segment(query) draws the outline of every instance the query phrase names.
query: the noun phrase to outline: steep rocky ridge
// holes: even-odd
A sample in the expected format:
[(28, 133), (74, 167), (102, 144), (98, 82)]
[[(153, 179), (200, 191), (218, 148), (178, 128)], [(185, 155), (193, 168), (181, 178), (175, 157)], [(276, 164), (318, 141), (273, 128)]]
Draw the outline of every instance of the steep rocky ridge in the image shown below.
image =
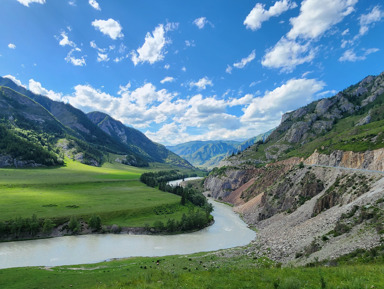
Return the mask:
[(137, 130), (126, 126), (119, 121), (104, 113), (100, 112), (91, 112), (87, 114), (89, 119), (106, 133), (114, 139), (124, 144), (137, 154), (145, 157), (147, 161), (154, 162), (162, 162), (171, 163), (183, 167), (192, 168), (192, 165), (169, 150), (164, 146), (151, 141), (144, 134)]
[(319, 260), (332, 259), (359, 248), (370, 249), (384, 242), (384, 79), (383, 72), (380, 76), (371, 76), (328, 99), (319, 100), (299, 109), (283, 115), (281, 123), (263, 144), (256, 144), (238, 155), (230, 157), (221, 163), (221, 167), (213, 170), (205, 182), (205, 187), (214, 198), (219, 198), (234, 205), (234, 210), (240, 213), (248, 224), (257, 228), (258, 236), (246, 253), (255, 253), (268, 256), (283, 263), (302, 264)]
[[(188, 162), (168, 150), (163, 146), (153, 142), (140, 132), (132, 128), (127, 127), (105, 114), (95, 113), (88, 116), (80, 110), (75, 108), (69, 104), (52, 100), (45, 96), (35, 94), (23, 87), (18, 85), (9, 79), (0, 77), (0, 125), (5, 125), (4, 132), (19, 143), (21, 147), (33, 146), (48, 156), (43, 159), (44, 164), (52, 163), (56, 165), (61, 162), (47, 160), (56, 160), (60, 151), (65, 155), (86, 164), (99, 166), (104, 162), (109, 154), (120, 155), (124, 163), (129, 165), (142, 166), (148, 165), (148, 162), (159, 162), (187, 168), (194, 168)], [(3, 165), (18, 164), (38, 165), (42, 162), (36, 162), (32, 159), (20, 159), (22, 153), (26, 158), (28, 153), (23, 147), (23, 152), (18, 151), (18, 156), (11, 161), (7, 158), (15, 158), (15, 153), (10, 153), (7, 145), (3, 141), (0, 145), (0, 154), (8, 160), (2, 162)], [(34, 158), (42, 158), (35, 153)]]
[(384, 126), (384, 72), (377, 76), (369, 76), (357, 84), (350, 87), (332, 97), (313, 102), (306, 106), (283, 115), (280, 125), (275, 129), (263, 144), (256, 144), (246, 150), (242, 154), (230, 157), (219, 166), (229, 166), (233, 165), (266, 163), (295, 156), (308, 157), (317, 149), (319, 153), (330, 154), (336, 150), (360, 152), (384, 148), (384, 131), (378, 128)]

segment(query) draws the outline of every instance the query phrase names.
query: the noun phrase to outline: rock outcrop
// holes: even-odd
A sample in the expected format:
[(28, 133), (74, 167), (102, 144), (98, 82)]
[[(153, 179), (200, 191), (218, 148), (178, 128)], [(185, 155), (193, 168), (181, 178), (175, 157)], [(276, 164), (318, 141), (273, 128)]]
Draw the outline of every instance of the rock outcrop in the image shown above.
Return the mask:
[(360, 169), (378, 171), (384, 171), (384, 149), (377, 149), (379, 150), (360, 152), (344, 151), (338, 150), (333, 152), (329, 155), (319, 153), (316, 151), (309, 157), (303, 162), (307, 165), (315, 165), (336, 167), (340, 167), (356, 169)]
[(15, 158), (12, 157), (8, 155), (0, 155), (0, 168), (14, 167), (15, 168), (34, 167), (39, 167), (44, 165), (34, 162), (36, 161), (30, 160), (22, 160)]

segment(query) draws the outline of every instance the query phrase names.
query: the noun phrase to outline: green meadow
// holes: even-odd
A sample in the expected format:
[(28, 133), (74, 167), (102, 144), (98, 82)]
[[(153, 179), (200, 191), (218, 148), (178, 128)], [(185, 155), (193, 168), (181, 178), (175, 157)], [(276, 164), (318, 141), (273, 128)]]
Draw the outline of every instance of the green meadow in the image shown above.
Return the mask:
[(110, 225), (114, 224), (122, 226), (142, 227), (146, 224), (152, 225), (155, 220), (180, 219), (183, 213), (188, 212), (189, 208), (180, 205), (180, 197), (147, 186), (139, 181), (140, 175), (147, 170), (118, 164), (107, 163), (101, 168), (84, 165), (67, 159), (65, 167), (51, 168), (17, 169), (0, 169), (0, 221), (5, 221), (19, 217), (26, 218), (36, 214), (38, 218), (52, 218), (58, 220), (64, 220), (74, 216), (81, 218), (87, 218), (93, 215), (100, 215), (103, 224)]
[(0, 288), (14, 289), (23, 288), (149, 288), (254, 288), (271, 289), (275, 288), (284, 289), (306, 288), (321, 289), (319, 288), (341, 289), (384, 288), (384, 266), (377, 264), (359, 264), (336, 267), (290, 268), (280, 268), (266, 259), (261, 258), (257, 259), (245, 256), (228, 258), (214, 253), (200, 253), (191, 255), (144, 258), (132, 258), (96, 264), (47, 268), (43, 267), (19, 268), (0, 270)]

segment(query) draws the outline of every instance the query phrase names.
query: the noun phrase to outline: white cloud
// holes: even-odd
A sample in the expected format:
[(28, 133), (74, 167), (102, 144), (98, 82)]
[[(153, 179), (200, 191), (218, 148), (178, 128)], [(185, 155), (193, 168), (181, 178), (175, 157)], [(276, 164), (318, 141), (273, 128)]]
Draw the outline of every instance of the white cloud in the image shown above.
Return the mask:
[(254, 31), (261, 28), (262, 22), (268, 21), (272, 17), (278, 16), (290, 9), (296, 8), (297, 4), (288, 0), (282, 0), (280, 1), (276, 1), (274, 5), (267, 10), (264, 9), (265, 5), (258, 2), (245, 19), (243, 24), (248, 28)]
[(246, 94), (246, 95), (240, 98), (234, 98), (229, 101), (228, 105), (231, 106), (242, 106), (247, 105), (252, 103), (254, 96), (251, 94)]
[(118, 38), (123, 38), (124, 36), (121, 25), (115, 20), (111, 18), (107, 19), (109, 20), (95, 20), (92, 22), (92, 26), (93, 26), (98, 30), (112, 39), (115, 40)]
[(339, 59), (340, 62), (347, 62), (345, 61), (354, 62), (364, 60), (365, 60), (368, 55), (379, 51), (380, 50), (376, 48), (372, 48), (370, 49), (366, 49), (363, 54), (364, 55), (358, 56), (357, 56), (353, 49), (346, 50), (342, 56)]
[(225, 71), (227, 72), (225, 73), (231, 74), (233, 69), (232, 66), (228, 65), (227, 66), (227, 67)]
[(180, 69), (184, 72), (188, 71), (187, 70), (187, 68), (185, 66)]
[(204, 77), (195, 82), (190, 82), (189, 85), (192, 89), (192, 87), (196, 87), (200, 90), (205, 90), (207, 86), (213, 86), (213, 82), (208, 77)]
[(71, 6), (76, 6), (76, 1), (75, 0), (71, 0), (67, 3)]
[(188, 47), (195, 47), (195, 43), (194, 40), (189, 41), (191, 40), (185, 40), (185, 45)]
[(11, 80), (16, 84), (19, 86), (26, 88), (28, 88), (24, 85), (23, 85), (21, 81), (15, 77), (11, 75), (7, 75), (3, 76), (3, 78), (7, 78)]
[(9, 49), (16, 49), (16, 45), (12, 43), (9, 43), (8, 46)]
[(348, 28), (344, 30), (341, 35), (344, 36), (348, 34), (350, 30), (348, 29), (350, 28)]
[(233, 66), (240, 69), (244, 68), (247, 64), (254, 60), (256, 56), (255, 50), (253, 50), (249, 56), (245, 58), (241, 59), (241, 61), (234, 63)]
[(145, 41), (142, 47), (139, 48), (135, 51), (131, 51), (131, 58), (135, 66), (136, 64), (147, 62), (151, 64), (160, 61), (164, 59), (164, 55), (166, 52), (164, 51), (165, 45), (170, 42), (166, 40), (165, 35), (166, 30), (165, 30), (163, 24), (159, 24), (152, 33), (152, 35), (148, 32), (145, 37)]
[(289, 72), (293, 70), (297, 65), (312, 61), (315, 55), (315, 51), (309, 47), (309, 43), (304, 44), (300, 44), (295, 41), (286, 39), (284, 36), (273, 48), (268, 50), (266, 54), (263, 58), (261, 62), (263, 66), (271, 68), (281, 68), (282, 71)]
[[(284, 72), (291, 72), (296, 66), (305, 63), (310, 62), (314, 59), (317, 49), (312, 48), (312, 43), (320, 38), (333, 26), (340, 22), (348, 15), (354, 11), (354, 6), (358, 0), (325, 0), (321, 1), (315, 0), (303, 0), (301, 4), (299, 16), (289, 19), (292, 26), (289, 32), (278, 41), (275, 46), (267, 50), (262, 60), (262, 65), (271, 68), (279, 68)], [(349, 42), (344, 40), (341, 47), (345, 47)]]
[(329, 90), (316, 94), (317, 98), (320, 98), (318, 99), (330, 96), (337, 95), (335, 94), (339, 91), (335, 90)]
[(61, 46), (65, 46), (67, 45), (72, 47), (76, 47), (76, 44), (72, 41), (70, 41), (67, 34), (63, 31), (62, 33), (61, 31), (61, 36), (63, 38), (59, 41), (59, 45)]
[(213, 27), (215, 26), (209, 21), (208, 21), (206, 17), (201, 17), (196, 19), (193, 22), (193, 24), (197, 26), (199, 29), (203, 29), (204, 28), (206, 24), (210, 24), (212, 28)]
[(65, 60), (69, 63), (71, 63), (75, 66), (84, 66), (86, 65), (86, 61), (84, 56), (79, 57), (81, 58), (76, 58), (76, 57), (72, 55), (77, 52), (81, 52), (81, 49), (79, 48), (75, 48), (71, 49), (65, 58)]
[(344, 17), (348, 15), (354, 11), (354, 6), (359, 0), (324, 0), (320, 1), (316, 0), (304, 0), (301, 5), (300, 11), (300, 15), (297, 17), (289, 19), (292, 25), (292, 29), (288, 32), (287, 37), (290, 39), (295, 39), (299, 37), (306, 39), (315, 39), (321, 36), (334, 25), (342, 21)]
[(364, 14), (360, 16), (360, 27), (359, 34), (362, 35), (366, 34), (368, 31), (370, 26), (371, 26), (375, 23), (381, 21), (381, 20), (384, 16), (384, 12), (380, 10), (380, 8), (379, 6), (375, 6), (372, 10), (372, 11), (367, 14)]
[(268, 119), (272, 118), (279, 119), (283, 113), (297, 108), (308, 103), (313, 100), (314, 95), (320, 91), (325, 87), (325, 83), (314, 79), (303, 79), (291, 79), (281, 86), (271, 91), (266, 91), (264, 96), (255, 98), (251, 104), (244, 110), (244, 115), (241, 117), (242, 121), (247, 122), (257, 121), (264, 118)]
[(173, 82), (176, 80), (172, 77), (168, 77), (170, 76), (166, 77), (159, 82), (163, 84), (169, 82)]
[(18, 2), (27, 7), (29, 7), (29, 4), (32, 3), (45, 4), (46, 0), (17, 0)]
[(32, 79), (30, 79), (29, 82), (29, 90), (36, 94), (46, 96), (56, 101), (61, 101), (63, 96), (62, 93), (57, 93), (51, 90), (45, 89), (47, 88), (42, 87), (41, 83), (36, 81)]
[(100, 11), (101, 9), (98, 2), (95, 0), (89, 0), (89, 4), (95, 9)]
[(164, 67), (164, 69), (168, 70), (170, 67), (170, 65), (169, 64), (165, 64)]
[(98, 52), (98, 54), (97, 61), (100, 62), (107, 62), (109, 61), (108, 54), (105, 53), (105, 54)]

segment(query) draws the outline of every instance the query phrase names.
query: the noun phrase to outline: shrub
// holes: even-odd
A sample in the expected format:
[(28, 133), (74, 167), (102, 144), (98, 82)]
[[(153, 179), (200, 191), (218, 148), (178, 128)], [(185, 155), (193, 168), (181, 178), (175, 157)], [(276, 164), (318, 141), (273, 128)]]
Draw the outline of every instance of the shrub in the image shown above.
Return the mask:
[(102, 227), (101, 220), (100, 216), (97, 216), (93, 215), (89, 220), (89, 227), (96, 231), (102, 230), (101, 229)]
[(52, 219), (45, 219), (44, 223), (43, 224), (43, 233), (47, 234), (51, 233), (53, 228), (54, 228), (55, 224), (50, 220)]
[(75, 234), (79, 232), (80, 230), (80, 224), (76, 217), (74, 216), (73, 215), (70, 219), (68, 226), (71, 231)]

